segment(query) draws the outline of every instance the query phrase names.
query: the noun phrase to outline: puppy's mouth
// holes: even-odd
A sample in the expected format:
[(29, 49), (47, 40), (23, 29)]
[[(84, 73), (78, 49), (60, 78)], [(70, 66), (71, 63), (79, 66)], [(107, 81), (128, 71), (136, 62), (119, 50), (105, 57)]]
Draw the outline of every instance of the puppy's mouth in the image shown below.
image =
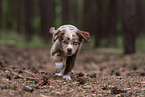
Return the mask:
[(66, 56), (72, 56), (74, 54), (71, 52), (67, 52), (63, 54)]
[(72, 52), (67, 52), (66, 54), (70, 56), (72, 55)]
[(67, 51), (64, 51), (64, 55), (67, 56), (72, 56), (74, 54), (71, 50), (71, 52)]

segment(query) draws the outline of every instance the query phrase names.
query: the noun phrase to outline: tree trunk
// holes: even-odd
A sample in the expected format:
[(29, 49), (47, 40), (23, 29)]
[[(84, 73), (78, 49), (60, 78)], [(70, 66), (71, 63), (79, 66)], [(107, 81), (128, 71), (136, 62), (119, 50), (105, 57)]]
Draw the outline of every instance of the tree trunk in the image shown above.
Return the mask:
[(124, 50), (124, 54), (131, 54), (136, 52), (136, 40), (139, 32), (137, 31), (139, 31), (138, 24), (137, 12), (136, 7), (137, 7), (136, 4), (136, 0), (122, 0), (122, 9), (123, 7), (122, 13), (123, 11), (122, 15), (122, 19), (123, 35), (123, 40)]
[(104, 29), (103, 25), (104, 15), (104, 10), (103, 12), (104, 8), (104, 0), (94, 0), (97, 1), (97, 12), (95, 16), (96, 16), (97, 20), (94, 20), (95, 23), (92, 23), (96, 25), (94, 28), (91, 29), (94, 29), (95, 33), (95, 46), (96, 48), (99, 44), (100, 45), (102, 38), (103, 40), (104, 34)]
[(12, 29), (12, 25), (14, 24), (12, 24), (14, 16), (14, 2), (11, 0), (7, 0), (6, 5), (7, 6), (9, 7), (5, 8), (5, 23), (4, 21), (5, 25), (5, 29), (8, 30)]
[(70, 12), (69, 10), (70, 14), (69, 12), (70, 17), (70, 21), (71, 23), (76, 25), (77, 27), (78, 23), (78, 0), (72, 0), (69, 2), (70, 4), (69, 3), (70, 7)]
[[(2, 21), (2, 0), (0, 0), (0, 21)], [(0, 31), (2, 27), (2, 22), (0, 22)]]
[(20, 11), (21, 1), (23, 0), (15, 0), (15, 6), (14, 11), (15, 15), (14, 20), (14, 30), (17, 36), (18, 33), (19, 35), (20, 33)]
[(24, 18), (25, 22), (24, 20), (25, 28), (25, 32), (26, 40), (29, 41), (31, 40), (33, 33), (34, 35), (33, 30), (32, 24), (33, 18), (33, 6), (34, 8), (33, 3), (35, 1), (31, 0), (24, 0), (24, 8), (25, 18), (24, 16), (25, 20)]
[(143, 17), (144, 12), (142, 11), (144, 11), (142, 7), (144, 6), (142, 6), (143, 4), (143, 0), (136, 0), (136, 20), (137, 24), (136, 22), (137, 29), (137, 34), (136, 32), (137, 36), (139, 36), (140, 33), (138, 33), (139, 32), (141, 32), (144, 28), (143, 24), (144, 26), (144, 15)]
[(61, 10), (62, 16), (62, 24), (68, 24), (69, 22), (69, 0), (61, 0), (61, 4), (62, 12)]
[(40, 27), (41, 33), (41, 37), (43, 38), (44, 42), (48, 43), (47, 42), (51, 39), (51, 36), (49, 32), (49, 28), (53, 26), (54, 26), (54, 20), (55, 16), (54, 13), (55, 15), (54, 1), (55, 0), (39, 0), (40, 7), (40, 11), (41, 23), (41, 29)]
[[(95, 40), (97, 37), (98, 40), (98, 35), (101, 33), (96, 31), (98, 31), (98, 26), (97, 28), (98, 25), (101, 26), (101, 25), (98, 24), (101, 23), (102, 23), (102, 20), (98, 21), (100, 20), (98, 19), (102, 19), (101, 15), (102, 17), (102, 12), (101, 12), (103, 8), (102, 9), (102, 2), (101, 2), (97, 0), (84, 0), (84, 7), (82, 19), (84, 20), (82, 20), (83, 30), (88, 31), (92, 34), (96, 35), (95, 36)], [(98, 41), (96, 39), (97, 42), (96, 45), (97, 43), (98, 45)], [(100, 5), (101, 3), (101, 6), (98, 5)]]
[(105, 38), (107, 39), (107, 46), (111, 46), (115, 45), (117, 36), (117, 31), (116, 33), (117, 29), (116, 27), (117, 23), (117, 9), (118, 11), (117, 3), (118, 5), (117, 1), (119, 0), (110, 0), (109, 3), (108, 17), (107, 22), (106, 31), (104, 32), (106, 32), (105, 36), (106, 34)]
[(89, 31), (90, 33), (90, 28), (91, 30), (90, 25), (90, 23), (89, 25), (90, 21), (89, 18), (90, 20), (90, 12), (91, 8), (90, 10), (91, 4), (90, 0), (84, 0), (84, 3), (83, 8), (84, 6), (83, 10), (82, 23), (82, 29), (85, 31)]
[(82, 20), (83, 18), (83, 25), (82, 23), (83, 27), (83, 31), (84, 30), (91, 32), (91, 34), (94, 34), (95, 42), (95, 47), (99, 45), (103, 36), (104, 29), (102, 28), (104, 28), (103, 24), (104, 16), (104, 11), (103, 13), (104, 7), (104, 0), (84, 0), (84, 8), (83, 15)]
[(143, 21), (142, 20), (143, 24), (143, 26), (144, 30), (143, 28), (145, 34), (145, 14), (144, 9), (145, 11), (145, 4), (144, 0), (142, 0), (142, 11), (141, 9), (142, 13)]

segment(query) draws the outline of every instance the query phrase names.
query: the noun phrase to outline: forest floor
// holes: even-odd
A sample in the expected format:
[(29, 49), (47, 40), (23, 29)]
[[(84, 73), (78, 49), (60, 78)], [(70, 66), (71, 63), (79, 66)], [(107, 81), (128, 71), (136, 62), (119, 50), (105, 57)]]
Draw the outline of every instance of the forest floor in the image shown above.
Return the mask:
[(69, 96), (76, 97), (80, 96), (95, 97), (103, 97), (101, 96), (110, 97), (114, 96), (119, 97), (144, 97), (145, 95), (145, 53), (138, 53), (130, 55), (124, 55), (120, 53), (112, 53), (107, 48), (108, 53), (104, 53), (96, 49), (85, 50), (81, 50), (81, 51), (77, 58), (76, 63), (74, 70), (74, 74), (71, 74), (72, 81), (63, 80), (61, 77), (54, 76), (54, 65), (50, 58), (49, 54), (50, 50), (45, 48), (38, 49), (34, 48), (0, 48), (0, 97), (52, 97), (56, 96), (63, 97), (71, 97)]

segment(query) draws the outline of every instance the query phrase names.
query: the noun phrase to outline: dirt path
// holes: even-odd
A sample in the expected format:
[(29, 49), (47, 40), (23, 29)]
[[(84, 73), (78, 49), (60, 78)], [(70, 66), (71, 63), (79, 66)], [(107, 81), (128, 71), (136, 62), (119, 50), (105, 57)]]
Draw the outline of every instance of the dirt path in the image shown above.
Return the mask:
[(107, 96), (109, 97), (114, 96), (121, 97), (136, 96), (143, 97), (145, 94), (145, 53), (140, 53), (132, 55), (111, 54), (107, 53), (101, 53), (96, 50), (82, 50), (76, 61), (76, 65), (74, 69), (75, 73), (71, 75), (73, 81), (68, 81), (64, 80), (60, 77), (56, 77), (54, 74), (54, 66), (49, 57), (49, 49), (36, 49), (32, 48), (27, 49), (21, 48), (10, 48), (12, 49), (5, 48), (1, 48), (0, 51), (0, 97), (36, 97), (59, 96), (70, 96), (74, 97), (81, 96), (88, 96), (93, 97), (100, 96)]

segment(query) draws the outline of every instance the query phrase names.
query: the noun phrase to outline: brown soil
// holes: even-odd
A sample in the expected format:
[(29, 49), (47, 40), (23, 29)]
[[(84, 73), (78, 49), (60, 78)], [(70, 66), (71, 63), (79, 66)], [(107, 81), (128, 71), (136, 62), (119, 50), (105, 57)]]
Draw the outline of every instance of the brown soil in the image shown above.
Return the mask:
[(72, 81), (68, 81), (64, 80), (60, 77), (54, 76), (54, 65), (51, 61), (49, 57), (49, 49), (19, 48), (1, 48), (0, 51), (0, 97), (42, 97), (59, 96), (61, 97), (66, 96), (79, 97), (77, 96), (101, 97), (103, 96), (110, 97), (114, 96), (119, 97), (131, 97), (129, 96), (137, 97), (135, 96), (141, 97), (145, 97), (145, 53), (139, 53), (131, 55), (122, 55), (118, 53), (110, 54), (112, 53), (102, 53), (97, 50), (82, 50), (77, 58), (76, 65), (74, 69), (75, 73), (71, 74)]

